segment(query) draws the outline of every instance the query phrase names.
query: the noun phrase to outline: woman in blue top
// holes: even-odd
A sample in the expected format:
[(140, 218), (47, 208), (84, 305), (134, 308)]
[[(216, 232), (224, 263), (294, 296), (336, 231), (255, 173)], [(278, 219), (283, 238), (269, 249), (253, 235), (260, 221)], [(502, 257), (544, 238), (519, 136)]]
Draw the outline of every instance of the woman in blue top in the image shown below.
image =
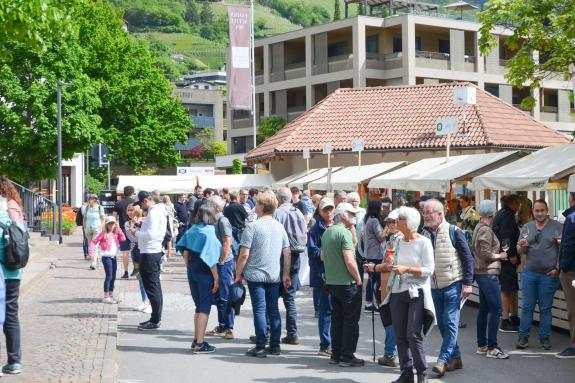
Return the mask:
[(213, 301), (213, 295), (218, 291), (219, 283), (217, 265), (221, 251), (221, 244), (217, 238), (214, 225), (217, 221), (213, 208), (210, 204), (203, 204), (198, 208), (197, 223), (188, 230), (176, 245), (177, 249), (183, 254), (184, 262), (187, 268), (188, 280), (193, 300), (196, 307), (194, 319), (194, 338), (191, 350), (195, 353), (213, 353), (216, 348), (204, 340), (209, 315)]
[[(17, 374), (21, 373), (21, 350), (20, 339), (21, 337), (18, 313), (18, 302), (20, 286), (20, 281), (22, 277), (22, 269), (12, 270), (8, 270), (4, 265), (5, 254), (4, 249), (6, 245), (4, 238), (4, 233), (0, 231), (0, 262), (3, 274), (3, 279), (5, 283), (5, 319), (3, 327), (6, 340), (6, 346), (8, 359), (8, 363), (2, 367), (2, 372), (8, 374)], [(25, 223), (16, 217), (23, 217), (21, 206), (21, 202), (18, 193), (10, 181), (3, 177), (0, 177), (0, 222), (6, 225), (10, 225), (13, 221), (22, 226)], [(17, 210), (16, 214), (9, 212), (12, 210)]]

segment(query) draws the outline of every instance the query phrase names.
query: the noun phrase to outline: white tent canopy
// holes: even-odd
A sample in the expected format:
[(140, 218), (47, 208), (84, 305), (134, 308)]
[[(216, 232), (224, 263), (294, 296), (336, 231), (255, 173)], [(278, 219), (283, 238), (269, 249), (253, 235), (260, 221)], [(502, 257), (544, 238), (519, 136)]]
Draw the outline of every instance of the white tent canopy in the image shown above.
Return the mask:
[(507, 163), (515, 159), (519, 158), (519, 153), (515, 151), (507, 152), (455, 156), (448, 159), (443, 157), (439, 158), (429, 158), (421, 160), (407, 166), (373, 179), (369, 184), (369, 188), (388, 188), (406, 190), (444, 192), (449, 192), (451, 182), (468, 179), (479, 172), (488, 170), (503, 163)]
[(187, 177), (181, 176), (119, 176), (117, 191), (122, 193), (124, 187), (129, 185), (134, 187), (137, 191), (144, 190), (148, 191), (157, 190), (164, 194), (170, 194), (189, 193), (193, 192), (194, 187), (198, 184), (205, 188), (212, 188), (217, 189), (226, 188), (233, 190), (243, 188), (255, 188), (270, 187), (274, 182), (273, 176), (266, 174), (243, 174), (241, 175), (211, 175)]
[[(333, 174), (331, 178), (332, 189), (337, 190), (357, 190), (358, 185), (375, 177), (393, 170), (406, 164), (406, 162), (402, 161), (401, 162), (381, 163), (377, 164), (347, 167)], [(325, 176), (308, 184), (308, 189), (313, 190), (328, 190), (327, 176)]]
[(316, 172), (320, 170), (321, 169), (310, 169), (309, 171), (305, 170), (301, 172), (289, 176), (279, 180), (274, 183), (273, 188), (275, 190), (279, 189), (281, 187), (286, 186), (290, 183), (297, 180), (299, 178), (301, 178), (307, 175), (311, 175)]
[(542, 149), (523, 158), (507, 165), (474, 178), (473, 183), (477, 190), (487, 189), (513, 191), (534, 191), (547, 189), (548, 183), (560, 180), (575, 172), (575, 144), (569, 144)]
[[(303, 177), (296, 179), (288, 183), (288, 187), (298, 187), (300, 190), (306, 188), (309, 183), (323, 177), (328, 175), (329, 168), (321, 168), (311, 174), (304, 175)], [(342, 167), (332, 167), (331, 170), (332, 174), (340, 170)]]

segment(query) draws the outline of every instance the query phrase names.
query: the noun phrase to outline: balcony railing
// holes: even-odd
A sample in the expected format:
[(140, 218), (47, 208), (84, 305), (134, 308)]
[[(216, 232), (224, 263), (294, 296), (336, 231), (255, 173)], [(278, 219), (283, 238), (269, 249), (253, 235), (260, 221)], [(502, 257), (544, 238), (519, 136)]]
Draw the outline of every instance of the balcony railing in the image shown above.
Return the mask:
[(215, 117), (201, 116), (192, 116), (193, 124), (194, 122), (195, 127), (200, 128), (214, 128), (215, 126), (216, 120), (215, 122)]
[(259, 75), (260, 74), (256, 74), (255, 77), (255, 84), (258, 85), (262, 85), (264, 82), (264, 78), (263, 74)]
[(448, 53), (433, 52), (427, 51), (421, 51), (417, 50), (415, 55), (416, 57), (416, 62), (417, 66), (439, 69), (450, 70), (450, 54)]
[(400, 68), (402, 67), (402, 52), (396, 52), (394, 53), (381, 54), (377, 53), (366, 53), (366, 67), (369, 69), (384, 69), (386, 70)]
[(289, 80), (298, 78), (305, 77), (306, 73), (305, 62), (299, 62), (295, 63), (289, 64), (285, 66), (285, 80)]
[(19, 194), (23, 204), (23, 212), (28, 229), (37, 232), (41, 232), (43, 236), (47, 236), (53, 232), (53, 228), (57, 226), (57, 210), (56, 203), (36, 192), (14, 182), (12, 182)]
[(344, 55), (333, 56), (328, 58), (328, 72), (330, 73), (353, 69), (353, 54), (342, 54)]

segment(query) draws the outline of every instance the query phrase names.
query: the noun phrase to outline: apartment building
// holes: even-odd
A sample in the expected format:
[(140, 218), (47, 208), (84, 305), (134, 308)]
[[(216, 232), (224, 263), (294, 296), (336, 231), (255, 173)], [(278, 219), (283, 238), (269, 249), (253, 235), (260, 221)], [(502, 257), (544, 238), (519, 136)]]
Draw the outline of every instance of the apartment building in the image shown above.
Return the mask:
[[(290, 122), (338, 88), (426, 84), (468, 80), (518, 108), (522, 99), (529, 95), (529, 88), (513, 88), (505, 81), (506, 63), (514, 54), (505, 47), (504, 40), (510, 36), (510, 31), (501, 29), (492, 31), (497, 37), (497, 45), (486, 58), (480, 55), (478, 44), (480, 23), (454, 19), (438, 13), (413, 11), (386, 17), (358, 16), (257, 40), (255, 44), (256, 120), (258, 124), (266, 117), (277, 114)], [(558, 75), (542, 83), (542, 87), (533, 94), (536, 101), (535, 109), (523, 111), (548, 126), (562, 132), (575, 131), (575, 119), (572, 115), (573, 104), (569, 97), (570, 85)], [(252, 128), (249, 111), (228, 111), (228, 150), (230, 154), (246, 152), (253, 148)]]

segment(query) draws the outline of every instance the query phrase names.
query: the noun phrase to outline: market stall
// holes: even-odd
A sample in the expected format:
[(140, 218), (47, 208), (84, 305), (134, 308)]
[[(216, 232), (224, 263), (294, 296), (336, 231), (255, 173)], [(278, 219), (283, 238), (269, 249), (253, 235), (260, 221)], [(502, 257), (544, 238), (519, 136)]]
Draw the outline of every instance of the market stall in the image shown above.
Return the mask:
[[(301, 190), (308, 189), (308, 184), (319, 179), (328, 175), (330, 170), (329, 168), (321, 168), (314, 172), (303, 176), (292, 181), (287, 184), (288, 187), (297, 187)], [(342, 169), (342, 167), (331, 167), (331, 173), (332, 175)]]
[(309, 171), (305, 170), (301, 172), (294, 174), (279, 180), (274, 183), (272, 187), (274, 190), (278, 190), (281, 187), (288, 186), (288, 184), (294, 181), (307, 175), (311, 175), (321, 170), (322, 169), (310, 169)]
[[(331, 180), (331, 190), (340, 190), (355, 191), (360, 190), (360, 184), (366, 184), (373, 178), (401, 167), (405, 165), (406, 161), (401, 161), (399, 162), (381, 163), (369, 165), (355, 166), (346, 167), (332, 175)], [(328, 191), (328, 177), (326, 176), (309, 183), (307, 187), (311, 190)]]

